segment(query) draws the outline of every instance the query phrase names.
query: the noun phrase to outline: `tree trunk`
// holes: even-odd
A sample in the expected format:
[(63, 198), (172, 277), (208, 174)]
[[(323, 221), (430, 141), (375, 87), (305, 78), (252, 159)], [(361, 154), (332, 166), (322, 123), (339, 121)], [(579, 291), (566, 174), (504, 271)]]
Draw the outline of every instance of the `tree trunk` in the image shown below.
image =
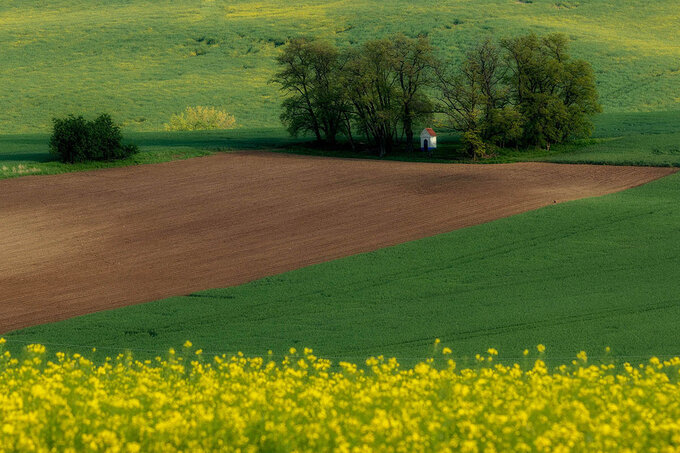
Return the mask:
[(351, 127), (351, 123), (349, 119), (346, 115), (345, 118), (346, 121), (345, 126), (345, 132), (353, 152), (356, 152), (356, 146), (353, 137)]
[(321, 135), (320, 131), (317, 125), (315, 123), (314, 125), (314, 130), (316, 138), (317, 143), (321, 143), (323, 141)]
[(407, 103), (404, 109), (404, 115), (403, 122), (404, 130), (406, 137), (406, 151), (411, 154), (414, 150), (413, 141), (414, 137), (412, 119), (410, 113), (410, 109)]
[(387, 153), (387, 139), (386, 135), (383, 130), (379, 133), (381, 134), (378, 138), (379, 153), (379, 157), (384, 157)]
[(332, 133), (333, 134), (327, 135), (327, 143), (332, 147), (334, 147), (336, 144), (336, 134)]
[(406, 131), (407, 152), (412, 153), (414, 150), (414, 134), (411, 126)]

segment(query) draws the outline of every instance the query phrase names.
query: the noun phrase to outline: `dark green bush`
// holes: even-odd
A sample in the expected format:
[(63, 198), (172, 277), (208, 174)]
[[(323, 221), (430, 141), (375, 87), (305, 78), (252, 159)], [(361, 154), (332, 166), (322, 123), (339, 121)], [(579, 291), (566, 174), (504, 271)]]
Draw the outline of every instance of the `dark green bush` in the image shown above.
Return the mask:
[(80, 116), (69, 115), (65, 118), (53, 118), (53, 132), (49, 142), (50, 150), (61, 162), (72, 163), (88, 161), (110, 161), (125, 158), (138, 152), (138, 147), (134, 145), (123, 145), (120, 128), (114, 124), (109, 114), (102, 114), (93, 121), (89, 121)]

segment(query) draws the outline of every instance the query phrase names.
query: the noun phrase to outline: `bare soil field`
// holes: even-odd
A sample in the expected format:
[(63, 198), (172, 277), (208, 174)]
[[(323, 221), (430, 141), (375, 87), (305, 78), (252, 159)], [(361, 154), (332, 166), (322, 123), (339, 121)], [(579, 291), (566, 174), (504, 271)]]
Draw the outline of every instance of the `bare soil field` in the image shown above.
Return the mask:
[(160, 164), (49, 176), (33, 176), (0, 181), (0, 333), (96, 311), (190, 293), (204, 289), (231, 286), (332, 259), (368, 251), (497, 219), (555, 203), (623, 190), (675, 172), (669, 168), (574, 165), (527, 163), (492, 165), (458, 165), (316, 158), (261, 152), (243, 152)]

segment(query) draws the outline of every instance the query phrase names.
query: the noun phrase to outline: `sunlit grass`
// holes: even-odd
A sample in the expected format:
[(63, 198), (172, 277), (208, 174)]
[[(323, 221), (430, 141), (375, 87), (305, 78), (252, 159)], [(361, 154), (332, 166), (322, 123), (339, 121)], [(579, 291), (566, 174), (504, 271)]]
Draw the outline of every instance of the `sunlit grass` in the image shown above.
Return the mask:
[(604, 0), (569, 2), (573, 7), (557, 7), (555, 1), (538, 1), (528, 4), (507, 0), (490, 0), (481, 12), (476, 2), (449, 0), (434, 3), (399, 0), (388, 2), (303, 0), (298, 2), (275, 0), (156, 1), (151, 5), (139, 0), (102, 2), (51, 0), (39, 4), (22, 0), (11, 0), (0, 4), (0, 40), (7, 44), (0, 54), (0, 82), (3, 98), (0, 120), (1, 133), (47, 132), (52, 117), (73, 113), (92, 115), (106, 111), (131, 130), (161, 130), (172, 114), (192, 105), (211, 105), (234, 114), (238, 123), (246, 127), (269, 127), (278, 123), (279, 93), (269, 81), (280, 46), (290, 37), (302, 34), (322, 36), (346, 47), (370, 38), (401, 31), (411, 35), (426, 33), (444, 55), (459, 58), (467, 47), (487, 35), (503, 36), (533, 30), (540, 33), (555, 31), (565, 32), (573, 39), (574, 55), (590, 60), (596, 71), (602, 102), (606, 111), (680, 110), (677, 89), (680, 79), (678, 56), (680, 37), (676, 29), (680, 13), (674, 0), (609, 2)]

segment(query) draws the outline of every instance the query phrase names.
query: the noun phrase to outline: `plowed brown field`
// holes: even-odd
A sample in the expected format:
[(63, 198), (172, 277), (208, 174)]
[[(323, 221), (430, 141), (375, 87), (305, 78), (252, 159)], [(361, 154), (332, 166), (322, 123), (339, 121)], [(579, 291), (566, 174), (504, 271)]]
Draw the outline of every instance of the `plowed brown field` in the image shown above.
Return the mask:
[(493, 165), (456, 165), (314, 158), (261, 152), (223, 154), (169, 163), (50, 176), (27, 177), (0, 181), (0, 333), (26, 326), (58, 320), (90, 312), (144, 302), (203, 289), (229, 286), (308, 265), (482, 223), (561, 201), (604, 194), (635, 186), (672, 173), (673, 169), (528, 163)]

